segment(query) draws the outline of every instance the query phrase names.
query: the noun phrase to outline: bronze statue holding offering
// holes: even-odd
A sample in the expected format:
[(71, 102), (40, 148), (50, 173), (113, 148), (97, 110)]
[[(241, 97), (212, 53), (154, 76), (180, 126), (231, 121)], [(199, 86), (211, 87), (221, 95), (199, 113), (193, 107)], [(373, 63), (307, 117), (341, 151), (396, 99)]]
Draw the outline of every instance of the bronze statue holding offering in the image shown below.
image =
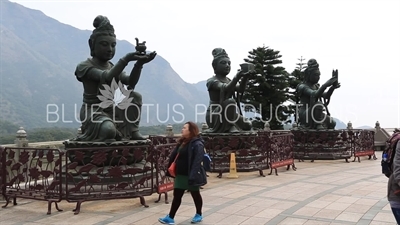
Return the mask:
[(315, 59), (310, 59), (307, 64), (307, 69), (306, 67), (304, 81), (298, 85), (296, 89), (296, 93), (301, 105), (299, 111), (299, 128), (312, 129), (335, 129), (336, 123), (330, 115), (329, 111), (327, 107), (329, 104), (331, 96), (334, 90), (340, 87), (340, 83), (338, 81), (338, 70), (333, 70), (332, 77), (328, 81), (321, 85), (318, 83), (320, 78), (320, 74), (319, 65)]
[[(156, 56), (156, 52), (146, 53), (146, 49), (145, 42), (140, 43), (137, 47), (135, 52), (130, 52), (120, 59), (114, 64), (110, 61), (114, 56), (116, 48), (116, 37), (113, 27), (107, 17), (103, 16), (97, 16), (93, 23), (94, 29), (89, 39), (89, 44), (91, 57), (79, 63), (76, 68), (75, 74), (78, 81), (82, 82), (84, 90), (83, 97), (83, 102), (80, 113), (80, 117), (82, 124), (81, 128), (82, 134), (75, 138), (74, 141), (105, 142), (109, 142), (123, 140), (144, 140), (143, 136), (139, 132), (140, 115), (142, 103), (142, 97), (139, 93), (134, 91), (140, 77), (143, 65), (153, 60)], [(115, 105), (112, 94), (118, 86), (126, 97), (121, 103)], [(130, 74), (126, 74), (123, 70), (132, 60), (136, 62)], [(127, 84), (127, 90), (123, 87)]]
[(252, 123), (242, 115), (240, 108), (241, 97), (245, 89), (249, 75), (255, 73), (253, 64), (247, 63), (242, 64), (240, 69), (232, 80), (227, 77), (231, 69), (231, 61), (224, 49), (220, 48), (215, 48), (212, 52), (213, 57), (212, 66), (213, 66), (215, 75), (207, 80), (206, 85), (209, 93), (210, 103), (206, 113), (206, 121), (209, 128), (206, 132), (213, 133), (234, 133), (246, 131), (250, 131), (252, 128)]

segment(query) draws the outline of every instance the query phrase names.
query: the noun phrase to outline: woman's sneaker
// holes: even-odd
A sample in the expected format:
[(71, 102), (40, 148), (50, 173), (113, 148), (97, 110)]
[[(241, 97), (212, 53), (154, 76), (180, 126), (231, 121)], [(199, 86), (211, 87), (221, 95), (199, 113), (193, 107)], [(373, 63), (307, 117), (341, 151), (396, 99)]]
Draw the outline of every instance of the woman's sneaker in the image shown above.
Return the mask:
[(173, 225), (175, 224), (174, 219), (173, 219), (169, 217), (171, 216), (167, 215), (163, 218), (159, 218), (159, 222), (163, 224)]
[(198, 223), (202, 221), (203, 219), (202, 215), (196, 214), (195, 215), (191, 221), (191, 223)]

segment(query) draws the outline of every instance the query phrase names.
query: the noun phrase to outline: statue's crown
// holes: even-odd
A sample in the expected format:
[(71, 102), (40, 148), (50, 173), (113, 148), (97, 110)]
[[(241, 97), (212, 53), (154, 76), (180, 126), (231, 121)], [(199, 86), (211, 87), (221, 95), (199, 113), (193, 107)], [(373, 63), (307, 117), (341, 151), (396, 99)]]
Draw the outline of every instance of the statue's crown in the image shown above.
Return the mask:
[(225, 50), (221, 48), (215, 48), (212, 52), (212, 54), (214, 58), (214, 59), (222, 57), (229, 57)]
[(114, 28), (112, 24), (110, 23), (109, 19), (105, 16), (100, 15), (96, 17), (93, 22), (93, 26), (95, 27), (95, 30), (93, 30), (93, 33), (104, 33), (102, 32), (110, 33), (114, 34)]
[(307, 67), (310, 69), (320, 68), (319, 67), (319, 65), (315, 59), (310, 59), (307, 63)]

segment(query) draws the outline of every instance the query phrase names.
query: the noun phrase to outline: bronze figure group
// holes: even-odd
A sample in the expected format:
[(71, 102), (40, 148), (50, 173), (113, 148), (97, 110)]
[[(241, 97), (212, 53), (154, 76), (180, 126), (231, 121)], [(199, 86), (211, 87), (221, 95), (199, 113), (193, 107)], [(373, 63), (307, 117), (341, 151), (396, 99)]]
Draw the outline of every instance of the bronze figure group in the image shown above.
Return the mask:
[[(140, 42), (136, 37), (136, 51), (128, 53), (114, 64), (110, 61), (114, 56), (116, 48), (116, 36), (113, 27), (106, 16), (97, 16), (93, 23), (94, 29), (89, 39), (90, 53), (91, 57), (79, 63), (76, 68), (75, 74), (78, 81), (82, 82), (84, 90), (83, 97), (83, 103), (80, 111), (81, 127), (82, 133), (73, 140), (76, 141), (101, 142), (108, 142), (126, 140), (141, 140), (145, 139), (139, 132), (139, 126), (142, 102), (142, 96), (135, 89), (140, 77), (142, 68), (145, 64), (150, 62), (157, 56), (156, 52), (146, 52), (146, 41)], [(252, 131), (252, 123), (242, 115), (240, 108), (240, 97), (246, 87), (249, 74), (255, 73), (253, 64), (243, 63), (232, 80), (227, 77), (231, 70), (231, 61), (225, 50), (221, 48), (215, 48), (212, 52), (212, 65), (215, 74), (207, 80), (206, 84), (210, 99), (206, 114), (206, 122), (209, 128), (206, 132), (211, 133), (235, 133)], [(335, 123), (330, 116), (327, 106), (334, 90), (339, 87), (337, 70), (333, 72), (332, 78), (322, 85), (318, 84), (320, 76), (319, 66), (316, 60), (310, 59), (305, 74), (305, 79), (296, 89), (297, 96), (300, 100), (299, 117), (298, 123), (300, 128), (311, 129), (334, 129)], [(126, 97), (122, 102), (115, 104), (108, 93), (114, 93), (116, 87), (119, 87)], [(123, 72), (128, 63), (135, 61), (134, 67), (129, 74)]]

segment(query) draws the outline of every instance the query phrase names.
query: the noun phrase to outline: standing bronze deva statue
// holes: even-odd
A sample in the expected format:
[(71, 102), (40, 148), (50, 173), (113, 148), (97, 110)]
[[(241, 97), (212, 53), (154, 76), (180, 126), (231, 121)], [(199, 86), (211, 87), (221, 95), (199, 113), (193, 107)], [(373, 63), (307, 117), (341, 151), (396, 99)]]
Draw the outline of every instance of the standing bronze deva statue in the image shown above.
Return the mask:
[[(156, 56), (156, 52), (146, 53), (143, 43), (140, 50), (128, 53), (114, 64), (110, 60), (114, 57), (116, 49), (116, 37), (113, 27), (107, 17), (103, 16), (98, 16), (94, 19), (93, 26), (95, 27), (89, 39), (89, 44), (91, 57), (82, 62), (77, 65), (75, 73), (76, 77), (83, 85), (84, 90), (83, 97), (83, 103), (80, 111), (81, 129), (82, 133), (73, 141), (108, 142), (123, 140), (144, 140), (143, 136), (139, 132), (139, 126), (142, 101), (142, 96), (138, 93), (134, 91), (140, 77), (143, 65), (153, 60)], [(114, 104), (113, 97), (113, 93), (118, 87), (126, 97), (118, 105)], [(130, 74), (126, 74), (123, 70), (132, 60), (136, 62)], [(124, 85), (127, 85), (126, 90)]]
[(206, 122), (209, 128), (206, 132), (211, 133), (232, 133), (249, 131), (253, 128), (251, 122), (244, 117), (241, 112), (240, 107), (241, 96), (245, 90), (249, 74), (255, 73), (252, 64), (242, 64), (240, 69), (232, 80), (227, 77), (231, 69), (231, 62), (225, 50), (221, 48), (216, 48), (212, 51), (213, 59), (212, 64), (215, 75), (207, 80), (206, 84), (208, 91), (210, 100), (206, 115)]
[[(330, 115), (328, 108), (331, 96), (334, 90), (340, 87), (340, 83), (338, 83), (338, 70), (333, 70), (331, 78), (326, 82), (320, 86), (319, 82), (321, 73), (320, 75), (319, 65), (315, 59), (310, 59), (307, 64), (307, 67), (305, 71), (304, 81), (298, 85), (296, 89), (296, 93), (301, 105), (299, 109), (299, 116), (298, 118), (299, 128), (308, 129), (335, 129), (336, 123)], [(326, 91), (327, 87), (329, 89)]]

